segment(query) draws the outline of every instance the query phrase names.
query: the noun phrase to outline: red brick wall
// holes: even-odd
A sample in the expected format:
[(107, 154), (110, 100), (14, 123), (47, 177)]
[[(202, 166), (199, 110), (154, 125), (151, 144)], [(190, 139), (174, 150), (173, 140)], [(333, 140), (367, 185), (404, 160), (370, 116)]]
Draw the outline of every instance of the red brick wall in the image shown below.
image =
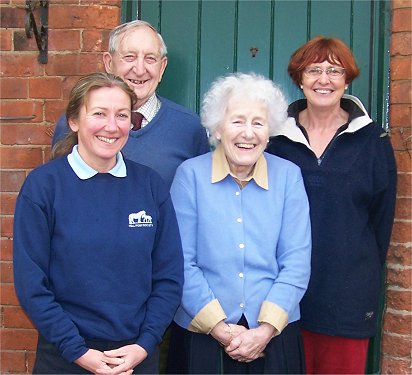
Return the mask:
[[(48, 160), (50, 149), (50, 134), (57, 119), (65, 110), (69, 91), (79, 76), (95, 71), (104, 71), (100, 52), (107, 49), (108, 35), (111, 29), (119, 24), (121, 0), (52, 0), (49, 9), (49, 44), (48, 63), (44, 65), (38, 63), (38, 49), (34, 38), (27, 39), (25, 33), (25, 0), (0, 0), (0, 18), (1, 22), (0, 47), (1, 51), (0, 74), (1, 117), (20, 116), (36, 116), (31, 120), (1, 121), (0, 171), (1, 237), (0, 269), (1, 337), (1, 352), (0, 373), (30, 373), (33, 365), (37, 334), (32, 325), (19, 306), (13, 289), (12, 260), (12, 227), (15, 199), (23, 181), (30, 170)], [(39, 24), (39, 11), (35, 10), (35, 17)]]
[[(2, 55), (0, 62), (0, 75), (1, 117), (12, 116), (36, 116), (31, 121), (1, 121), (0, 195), (1, 213), (0, 288), (1, 322), (0, 373), (30, 373), (32, 367), (37, 334), (19, 306), (14, 292), (12, 270), (12, 226), (15, 198), (29, 170), (47, 161), (50, 149), (50, 133), (57, 118), (64, 111), (69, 90), (79, 75), (103, 69), (100, 52), (106, 49), (108, 32), (120, 22), (120, 0), (74, 0), (52, 1), (49, 10), (49, 45), (48, 64), (42, 65), (37, 62), (38, 51), (34, 39), (27, 40), (24, 30), (25, 0), (0, 0), (0, 47)], [(410, 374), (411, 370), (411, 309), (412, 280), (411, 231), (412, 174), (411, 159), (411, 81), (412, 77), (411, 60), (411, 28), (412, 4), (410, 0), (393, 0), (393, 27), (391, 41), (391, 91), (390, 121), (392, 137), (398, 166), (398, 200), (395, 223), (388, 260), (387, 305), (384, 320), (384, 334), (382, 344), (382, 373)]]
[(411, 225), (412, 189), (412, 170), (411, 163), (412, 141), (411, 137), (412, 111), (412, 89), (411, 85), (412, 73), (411, 57), (412, 53), (412, 29), (411, 25), (412, 15), (412, 0), (393, 0), (392, 5), (392, 27), (390, 57), (390, 72), (391, 76), (390, 95), (390, 121), (392, 140), (397, 162), (398, 172), (398, 185), (396, 215), (387, 264), (387, 294), (383, 328), (382, 353), (382, 374), (410, 374), (412, 370), (411, 356), (412, 342), (412, 245)]

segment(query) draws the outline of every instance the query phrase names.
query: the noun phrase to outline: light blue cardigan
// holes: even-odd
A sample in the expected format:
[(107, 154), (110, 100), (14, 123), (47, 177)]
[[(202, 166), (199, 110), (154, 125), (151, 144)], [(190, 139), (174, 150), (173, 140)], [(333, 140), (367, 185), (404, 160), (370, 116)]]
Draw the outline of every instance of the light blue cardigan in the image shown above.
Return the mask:
[[(182, 301), (174, 320), (185, 329), (190, 327), (193, 320), (205, 306), (217, 300), (227, 318), (226, 323), (237, 323), (244, 313), (251, 329), (257, 327), (259, 322), (266, 321), (272, 324), (272, 318), (266, 319), (262, 316), (262, 303), (266, 301), (285, 313), (286, 321), (277, 328), (279, 333), (288, 322), (293, 322), (300, 319), (299, 303), (306, 290), (310, 275), (311, 236), (308, 202), (300, 170), (295, 164), (264, 152), (267, 163), (269, 190), (262, 188), (252, 179), (242, 190), (230, 175), (218, 182), (211, 183), (212, 159), (213, 152), (186, 161), (178, 168), (171, 189), (171, 193), (180, 228), (185, 262), (185, 278)], [(208, 333), (211, 327), (202, 333)]]

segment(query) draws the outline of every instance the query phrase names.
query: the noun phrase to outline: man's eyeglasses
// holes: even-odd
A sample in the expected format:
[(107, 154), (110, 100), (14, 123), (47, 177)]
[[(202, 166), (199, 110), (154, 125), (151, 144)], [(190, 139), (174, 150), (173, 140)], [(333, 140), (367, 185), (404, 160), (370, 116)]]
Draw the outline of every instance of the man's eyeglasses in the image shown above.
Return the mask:
[(310, 67), (312, 68), (307, 68), (304, 70), (304, 74), (309, 77), (312, 78), (316, 78), (320, 77), (324, 71), (330, 79), (337, 79), (341, 77), (345, 74), (345, 70), (344, 68), (334, 67), (330, 67), (326, 69), (322, 69), (319, 67)]

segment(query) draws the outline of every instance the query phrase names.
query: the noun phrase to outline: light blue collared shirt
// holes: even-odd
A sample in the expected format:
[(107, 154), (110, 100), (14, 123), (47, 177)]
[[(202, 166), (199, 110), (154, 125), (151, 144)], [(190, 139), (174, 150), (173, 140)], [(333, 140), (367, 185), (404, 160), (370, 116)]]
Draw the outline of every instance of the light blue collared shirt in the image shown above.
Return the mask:
[[(78, 151), (78, 145), (75, 145), (71, 153), (67, 157), (69, 163), (71, 167), (76, 174), (80, 179), (85, 180), (95, 176), (98, 172), (91, 167), (83, 160)], [(116, 156), (117, 161), (115, 166), (110, 170), (106, 173), (109, 173), (116, 177), (126, 177), (127, 175), (126, 165), (125, 165), (122, 154), (119, 151)]]
[(289, 161), (264, 153), (263, 157), (266, 161), (265, 173), (269, 182), (267, 190), (255, 181), (264, 179), (253, 177), (243, 189), (229, 175), (211, 184), (211, 173), (215, 155), (220, 152), (218, 147), (214, 154), (209, 153), (185, 161), (178, 167), (170, 190), (180, 229), (184, 256), (184, 271), (185, 277), (182, 300), (174, 319), (180, 326), (195, 332), (209, 333), (218, 322), (225, 319), (226, 323), (237, 324), (243, 314), (251, 328), (255, 328), (264, 321), (275, 327), (278, 334), (289, 323), (300, 319), (299, 303), (306, 290), (310, 278), (311, 236), (309, 205), (300, 169)]

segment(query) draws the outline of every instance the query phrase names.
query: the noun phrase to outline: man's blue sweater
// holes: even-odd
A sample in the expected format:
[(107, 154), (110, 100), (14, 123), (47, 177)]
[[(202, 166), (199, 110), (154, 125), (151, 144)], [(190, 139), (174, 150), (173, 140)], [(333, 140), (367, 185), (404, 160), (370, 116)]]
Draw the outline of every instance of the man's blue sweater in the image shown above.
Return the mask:
[[(184, 160), (209, 152), (210, 149), (205, 129), (201, 126), (199, 116), (186, 108), (167, 99), (159, 97), (161, 104), (160, 110), (153, 119), (144, 127), (137, 131), (130, 131), (128, 140), (122, 151), (125, 158), (142, 164), (150, 167), (160, 174), (170, 188), (176, 169)], [(69, 130), (65, 114), (57, 121), (53, 139), (53, 146), (58, 140), (62, 139)]]
[(175, 215), (168, 189), (157, 173), (142, 165), (126, 160), (127, 177), (121, 178), (101, 173), (82, 181), (69, 165), (67, 158), (63, 157), (45, 164), (30, 173), (21, 190), (17, 201), (14, 222), (14, 270), (16, 291), (22, 306), (46, 340), (55, 345), (67, 361), (74, 361), (86, 352), (85, 339), (113, 341), (133, 340), (150, 354), (161, 340), (162, 335), (169, 324), (180, 301), (183, 278), (183, 262), (180, 238)]

